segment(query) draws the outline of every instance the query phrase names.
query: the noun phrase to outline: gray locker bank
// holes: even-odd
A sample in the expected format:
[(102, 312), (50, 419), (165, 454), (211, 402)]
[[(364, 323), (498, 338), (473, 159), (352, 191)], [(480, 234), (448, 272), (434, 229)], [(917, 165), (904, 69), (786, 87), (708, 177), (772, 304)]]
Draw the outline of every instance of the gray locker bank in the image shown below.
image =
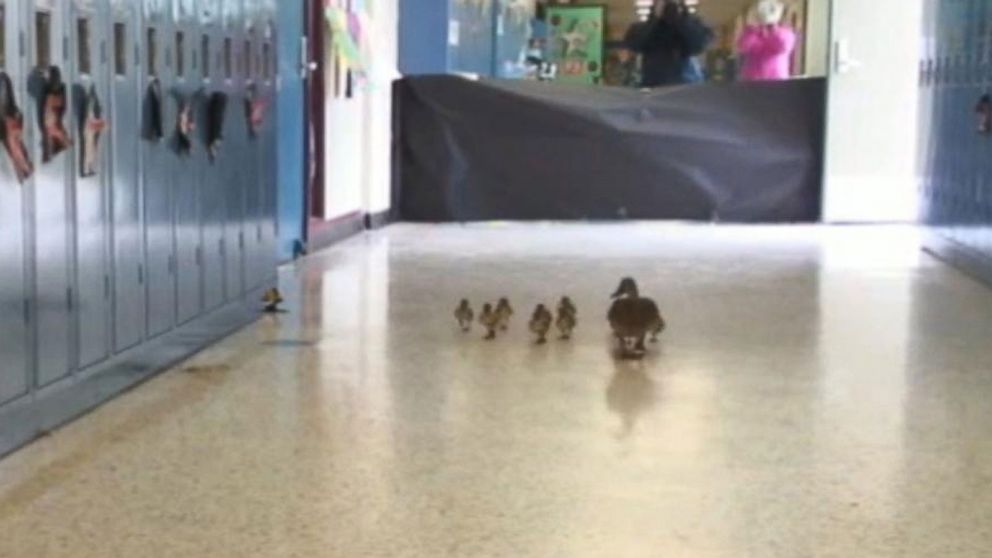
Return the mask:
[(256, 318), (262, 290), (275, 284), (276, 261), (275, 66), (275, 0), (0, 0), (0, 251), (0, 456), (82, 413)]

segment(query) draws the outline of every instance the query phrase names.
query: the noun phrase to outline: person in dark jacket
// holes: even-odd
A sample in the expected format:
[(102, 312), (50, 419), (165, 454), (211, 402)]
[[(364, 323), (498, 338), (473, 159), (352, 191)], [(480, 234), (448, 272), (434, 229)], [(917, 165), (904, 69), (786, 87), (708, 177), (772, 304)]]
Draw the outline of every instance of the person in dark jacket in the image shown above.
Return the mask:
[(702, 75), (694, 58), (705, 50), (713, 37), (712, 31), (695, 15), (690, 13), (684, 4), (677, 0), (659, 0), (654, 9), (651, 16), (646, 22), (634, 24), (628, 31), (625, 41), (627, 48), (642, 55), (642, 87), (653, 87), (684, 84), (701, 81)]

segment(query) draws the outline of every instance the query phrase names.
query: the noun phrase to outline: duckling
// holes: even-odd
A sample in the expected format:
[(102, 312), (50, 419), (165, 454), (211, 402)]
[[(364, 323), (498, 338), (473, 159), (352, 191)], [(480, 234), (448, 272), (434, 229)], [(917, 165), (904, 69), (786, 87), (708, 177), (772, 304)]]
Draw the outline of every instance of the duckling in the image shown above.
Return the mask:
[(493, 310), (492, 304), (486, 303), (483, 308), (479, 317), (479, 323), (485, 327), (487, 331), (487, 335), (483, 338), (487, 340), (492, 340), (496, 338), (496, 334), (499, 324), (499, 318), (497, 312)]
[(467, 299), (462, 299), (459, 305), (454, 312), (454, 316), (463, 332), (467, 333), (471, 331), (472, 324), (474, 320), (474, 313)]
[(547, 335), (551, 327), (554, 318), (550, 311), (547, 310), (543, 304), (539, 304), (535, 309), (530, 321), (530, 329), (538, 338), (536, 343), (540, 345), (547, 343)]
[(508, 330), (510, 320), (514, 313), (512, 308), (508, 299), (504, 297), (499, 299), (495, 312), (496, 312), (499, 322), (499, 329), (504, 332)]
[(566, 308), (559, 307), (558, 314), (555, 324), (561, 335), (561, 340), (567, 340), (571, 339), (572, 334), (577, 325), (577, 318), (574, 309), (570, 310)]
[(658, 336), (664, 331), (666, 324), (656, 304), (652, 299), (640, 296), (636, 281), (631, 278), (625, 278), (612, 296), (614, 301), (609, 311), (608, 319), (625, 355), (641, 355), (646, 351), (645, 340), (650, 333), (651, 341), (656, 341)]
[(263, 310), (266, 313), (277, 313), (282, 310), (278, 307), (284, 300), (281, 294), (277, 288), (271, 288), (266, 290), (263, 296), (262, 301), (264, 305)]
[(574, 317), (577, 317), (577, 309), (571, 299), (567, 296), (563, 296), (560, 301), (558, 307), (558, 314), (566, 313), (570, 314)]

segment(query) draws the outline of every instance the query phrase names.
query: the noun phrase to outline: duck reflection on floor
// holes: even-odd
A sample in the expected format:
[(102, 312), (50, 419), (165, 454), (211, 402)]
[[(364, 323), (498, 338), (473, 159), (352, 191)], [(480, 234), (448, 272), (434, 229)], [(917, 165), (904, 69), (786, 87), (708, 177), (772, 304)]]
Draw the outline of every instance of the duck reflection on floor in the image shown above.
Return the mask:
[[(992, 545), (992, 368), (992, 296), (984, 287), (920, 254), (916, 230), (903, 228), (729, 227), (658, 225), (500, 225), (459, 226), (398, 225), (351, 241), (282, 270), (286, 314), (264, 315), (257, 324), (0, 463), (0, 557), (209, 556), (614, 557), (985, 556)], [(606, 320), (611, 294), (623, 276), (631, 276), (657, 301), (669, 327), (641, 360), (619, 360)], [(478, 324), (465, 334), (451, 313), (463, 297), (476, 309), (506, 296), (517, 312), (492, 342)], [(530, 311), (540, 302), (553, 311), (567, 294), (577, 307), (578, 325), (569, 341), (552, 334), (539, 346), (528, 326)]]

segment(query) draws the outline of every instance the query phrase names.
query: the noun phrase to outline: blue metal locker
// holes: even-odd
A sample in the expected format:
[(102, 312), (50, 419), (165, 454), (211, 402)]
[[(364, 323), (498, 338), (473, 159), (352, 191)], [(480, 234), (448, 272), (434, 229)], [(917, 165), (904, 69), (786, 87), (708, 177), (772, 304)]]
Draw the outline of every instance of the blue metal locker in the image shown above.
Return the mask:
[[(244, 233), (246, 242), (245, 257), (245, 286), (249, 291), (259, 286), (262, 280), (261, 258), (262, 254), (262, 211), (261, 182), (258, 178), (259, 174), (260, 143), (258, 134), (259, 130), (250, 130), (246, 138), (246, 154), (243, 167), (242, 183), (245, 191), (245, 217)], [(248, 29), (246, 33), (242, 53), (245, 58), (245, 103), (260, 103), (263, 118), (269, 118), (267, 105), (273, 101), (261, 96), (259, 76), (260, 65), (260, 46), (256, 4), (255, 0), (245, 0), (246, 22)]]
[(173, 73), (174, 55), (172, 41), (171, 11), (167, 0), (143, 0), (143, 28), (141, 32), (141, 91), (143, 140), (141, 146), (142, 185), (144, 198), (144, 235), (147, 271), (147, 331), (150, 338), (170, 330), (176, 321), (176, 285), (174, 269), (173, 188), (173, 155), (169, 152), (168, 124), (175, 121), (175, 103), (168, 95), (174, 86)]
[[(24, 199), (28, 182), (22, 182), (11, 154), (6, 151), (0, 155), (0, 351), (3, 361), (0, 371), (0, 405), (27, 394), (30, 386), (28, 349), (29, 345), (28, 320), (28, 277), (25, 265), (25, 247), (27, 224)], [(19, 52), (20, 22), (19, 3), (4, 0), (0, 2), (0, 43), (5, 53), (0, 59), (0, 70), (6, 75), (0, 87), (12, 87), (19, 109), (26, 111), (23, 92), (18, 85), (24, 83), (24, 70)]]
[[(71, 280), (72, 201), (70, 195), (70, 179), (73, 165), (71, 150), (65, 150), (68, 135), (75, 135), (70, 123), (71, 107), (68, 93), (57, 85), (61, 81), (64, 85), (67, 53), (62, 44), (66, 37), (67, 5), (53, 0), (30, 0), (22, 3), (27, 7), (23, 24), (28, 33), (27, 47), (27, 94), (24, 105), (28, 150), (36, 164), (32, 192), (34, 256), (36, 335), (36, 386), (45, 386), (70, 375), (72, 367), (73, 322), (72, 315), (75, 294)], [(46, 105), (52, 119), (63, 126), (43, 126), (40, 118)]]
[[(280, 181), (280, 186), (277, 191), (279, 234), (277, 255), (280, 262), (290, 260), (295, 254), (295, 247), (303, 237), (305, 218), (305, 204), (304, 187), (306, 170), (303, 164), (305, 148), (305, 112), (298, 107), (304, 106), (305, 80), (300, 68), (303, 46), (299, 38), (304, 34), (305, 4), (300, 1), (280, 4), (277, 14), (279, 34), (277, 45), (279, 93), (276, 99), (266, 99), (270, 106), (266, 119), (275, 119), (278, 113), (278, 151), (276, 155)], [(441, 10), (442, 21), (447, 19), (446, 10)], [(399, 38), (402, 42), (405, 34), (400, 30)], [(442, 45), (447, 41), (441, 36)], [(401, 17), (405, 10), (401, 5)], [(422, 4), (416, 9), (425, 9)]]
[(225, 137), (223, 151), (218, 161), (225, 177), (219, 186), (225, 191), (226, 216), (224, 225), (225, 263), (225, 300), (234, 300), (242, 296), (244, 289), (244, 253), (245, 241), (242, 228), (245, 217), (245, 200), (243, 167), (247, 157), (247, 133), (243, 108), (244, 80), (241, 74), (241, 54), (243, 34), (243, 15), (241, 0), (225, 0), (221, 44), (223, 81), (218, 85), (228, 98), (228, 109), (226, 113)]
[(261, 84), (260, 90), (263, 98), (269, 99), (272, 108), (263, 125), (260, 140), (261, 151), (260, 166), (262, 213), (262, 232), (260, 265), (263, 282), (270, 283), (274, 280), (276, 271), (277, 231), (276, 226), (278, 173), (276, 154), (276, 117), (275, 100), (277, 96), (276, 77), (276, 14), (277, 6), (275, 0), (262, 0), (261, 15), (263, 22)]
[(224, 159), (227, 155), (227, 146), (222, 143), (210, 146), (211, 118), (219, 118), (215, 103), (215, 95), (222, 92), (223, 80), (223, 37), (221, 21), (223, 8), (222, 0), (201, 0), (199, 4), (200, 10), (200, 67), (202, 86), (198, 101), (198, 132), (200, 143), (197, 148), (211, 151), (206, 158), (200, 160), (200, 186), (203, 245), (202, 258), (204, 288), (203, 293), (205, 311), (214, 310), (225, 302), (225, 279), (224, 270), (226, 246), (224, 233), (227, 211), (226, 207), (225, 174)]
[[(185, 323), (199, 315), (203, 309), (202, 290), (200, 208), (200, 174), (206, 158), (202, 143), (193, 138), (189, 145), (179, 134), (177, 113), (176, 121), (167, 123), (172, 150), (172, 173), (174, 189), (176, 252), (176, 274), (178, 286), (177, 317), (179, 323)], [(168, 95), (177, 112), (181, 108), (194, 107), (196, 102), (196, 92), (200, 85), (198, 15), (194, 0), (176, 0), (173, 5), (175, 27), (173, 38), (175, 85)]]
[(107, 4), (93, 0), (73, 0), (70, 6), (69, 34), (70, 38), (69, 82), (72, 100), (71, 129), (76, 137), (73, 149), (72, 171), (75, 199), (75, 247), (77, 298), (77, 333), (78, 367), (86, 368), (107, 358), (112, 350), (110, 289), (109, 188), (105, 125), (109, 108), (108, 80), (109, 76), (107, 60), (99, 54), (106, 49)]
[(142, 230), (142, 198), (140, 184), (139, 148), (141, 143), (141, 128), (139, 120), (139, 88), (137, 35), (140, 27), (140, 6), (131, 0), (111, 0), (111, 13), (109, 57), (111, 66), (111, 149), (114, 258), (114, 303), (115, 349), (120, 352), (143, 341), (145, 328), (145, 313), (144, 268)]

